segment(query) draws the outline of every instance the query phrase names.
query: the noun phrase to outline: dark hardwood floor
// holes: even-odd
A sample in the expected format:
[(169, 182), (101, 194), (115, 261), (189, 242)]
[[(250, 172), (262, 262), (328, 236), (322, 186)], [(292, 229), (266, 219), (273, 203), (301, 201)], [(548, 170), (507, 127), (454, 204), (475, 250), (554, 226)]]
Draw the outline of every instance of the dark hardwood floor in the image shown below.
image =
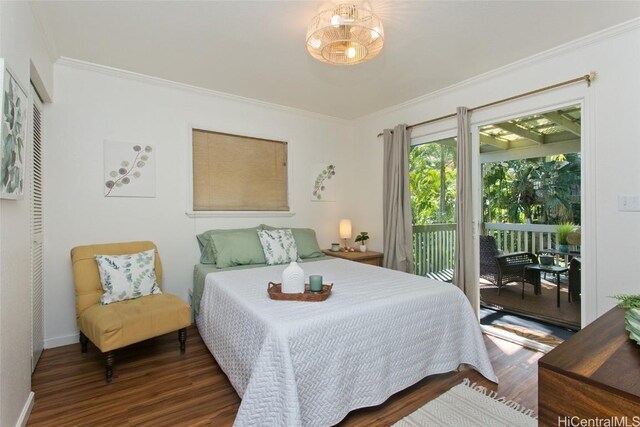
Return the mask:
[[(186, 354), (180, 356), (177, 333), (163, 336), (117, 351), (113, 383), (105, 384), (103, 358), (97, 349), (90, 344), (88, 354), (82, 358), (79, 344), (45, 350), (32, 377), (32, 389), (35, 393), (35, 403), (27, 426), (231, 426), (240, 403), (240, 399), (202, 341), (196, 328), (192, 326), (188, 330)], [(496, 338), (485, 336), (485, 341), (500, 384), (496, 386), (471, 369), (432, 376), (393, 396), (382, 405), (353, 411), (341, 422), (340, 426), (389, 426), (460, 382), (467, 377), (537, 412), (537, 361), (542, 354)]]

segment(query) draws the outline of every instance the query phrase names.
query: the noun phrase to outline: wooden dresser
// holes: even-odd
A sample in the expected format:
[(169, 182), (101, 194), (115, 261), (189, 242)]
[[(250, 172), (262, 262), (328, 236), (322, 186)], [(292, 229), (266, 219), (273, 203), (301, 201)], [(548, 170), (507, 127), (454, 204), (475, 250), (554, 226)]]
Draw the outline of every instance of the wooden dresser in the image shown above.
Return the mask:
[(330, 250), (323, 250), (324, 254), (331, 256), (345, 259), (362, 263), (378, 266), (382, 266), (383, 253), (372, 251), (362, 252), (358, 251), (352, 252), (344, 252), (342, 251), (334, 252)]
[(579, 419), (608, 419), (626, 417), (626, 423), (606, 425), (640, 425), (640, 346), (629, 339), (624, 323), (624, 309), (613, 308), (568, 340), (538, 360), (539, 426), (602, 425), (606, 424), (579, 424)]

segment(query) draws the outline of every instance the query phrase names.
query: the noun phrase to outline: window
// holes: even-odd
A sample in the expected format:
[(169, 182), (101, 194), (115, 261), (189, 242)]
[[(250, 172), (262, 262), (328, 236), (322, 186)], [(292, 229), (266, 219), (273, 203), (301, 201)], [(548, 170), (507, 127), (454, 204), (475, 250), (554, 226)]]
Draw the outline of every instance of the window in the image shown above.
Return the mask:
[(287, 144), (286, 142), (193, 129), (192, 139), (193, 179), (193, 211), (289, 211), (288, 192)]

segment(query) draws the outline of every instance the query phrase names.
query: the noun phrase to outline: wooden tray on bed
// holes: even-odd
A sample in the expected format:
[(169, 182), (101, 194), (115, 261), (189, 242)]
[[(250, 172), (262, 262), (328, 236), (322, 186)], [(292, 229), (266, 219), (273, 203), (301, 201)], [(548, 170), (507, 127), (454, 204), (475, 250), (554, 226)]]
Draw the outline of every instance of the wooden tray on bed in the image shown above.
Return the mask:
[(322, 291), (316, 292), (310, 291), (309, 284), (305, 284), (305, 292), (303, 293), (290, 294), (281, 292), (281, 283), (268, 282), (268, 293), (270, 298), (274, 300), (297, 301), (301, 301), (318, 302), (326, 300), (330, 295), (333, 284), (322, 284)]

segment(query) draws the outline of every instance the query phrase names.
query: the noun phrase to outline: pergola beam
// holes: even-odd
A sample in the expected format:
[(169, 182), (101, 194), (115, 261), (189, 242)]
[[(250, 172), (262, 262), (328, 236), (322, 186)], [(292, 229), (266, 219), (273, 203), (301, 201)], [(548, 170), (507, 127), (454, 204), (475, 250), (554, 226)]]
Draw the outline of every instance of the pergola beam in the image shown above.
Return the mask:
[(510, 147), (510, 142), (506, 141), (499, 140), (491, 136), (480, 133), (480, 143), (485, 145), (489, 145), (498, 148), (502, 150), (508, 150)]
[(581, 128), (580, 124), (574, 122), (566, 118), (560, 114), (556, 112), (549, 112), (541, 115), (546, 118), (552, 122), (565, 129), (573, 134), (577, 136), (581, 136)]
[(515, 148), (505, 151), (498, 151), (483, 153), (479, 154), (481, 163), (487, 163), (511, 160), (517, 160), (535, 157), (543, 157), (560, 154), (580, 152), (580, 138), (554, 143), (549, 142), (543, 145), (530, 145), (519, 148)]
[(562, 133), (555, 134), (551, 135), (548, 135), (547, 142), (547, 144), (554, 143), (572, 143), (576, 142), (580, 143), (581, 138), (578, 138), (568, 132), (564, 132)]
[(520, 137), (534, 142), (541, 145), (545, 143), (544, 136), (520, 127), (514, 124), (507, 122), (503, 122), (505, 123), (494, 124), (494, 126), (516, 135)]

